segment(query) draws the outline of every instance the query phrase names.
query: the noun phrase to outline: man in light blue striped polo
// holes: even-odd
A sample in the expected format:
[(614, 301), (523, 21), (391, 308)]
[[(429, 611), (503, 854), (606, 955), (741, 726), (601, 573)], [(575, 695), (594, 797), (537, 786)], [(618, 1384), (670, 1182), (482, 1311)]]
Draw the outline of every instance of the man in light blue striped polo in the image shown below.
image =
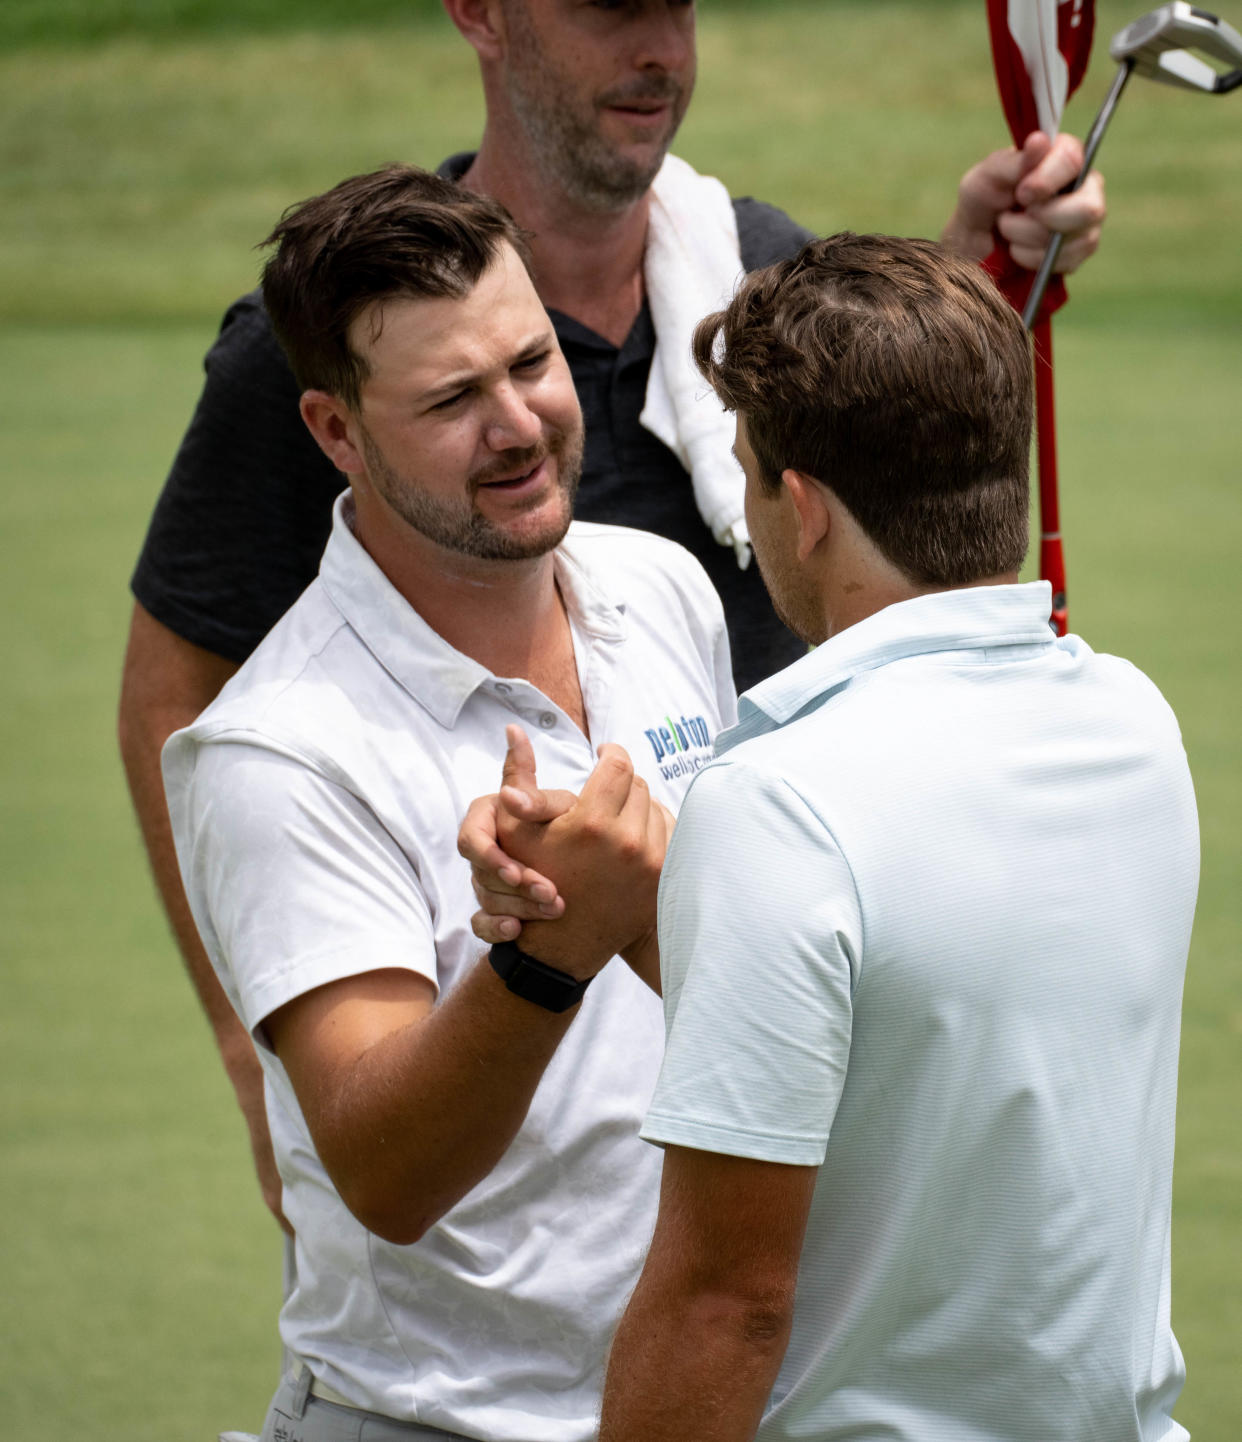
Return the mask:
[[(1049, 586), (1017, 581), (1027, 542), (1030, 365), (1022, 326), (983, 276), (927, 243), (840, 235), (748, 279), (726, 311), (703, 322), (695, 341), (699, 365), (738, 420), (737, 452), (747, 475), (746, 518), (764, 576), (780, 613), (816, 650), (750, 691), (684, 800), (660, 882), (658, 932), (668, 1049), (642, 1135), (665, 1148), (662, 1200), (650, 1256), (612, 1347), (600, 1442), (792, 1442), (796, 1439), (901, 1439), (905, 1442), (1172, 1442), (1188, 1435), (1171, 1417), (1185, 1371), (1169, 1322), (1169, 1226), (1181, 993), (1199, 872), (1195, 799), (1176, 720), (1154, 686), (1130, 664), (1049, 630)], [(523, 928), (518, 946), (557, 963), (589, 927), (608, 867), (562, 882), (557, 846), (573, 845), (573, 810), (535, 839), (500, 818), (504, 846), (560, 885), (565, 919)]]

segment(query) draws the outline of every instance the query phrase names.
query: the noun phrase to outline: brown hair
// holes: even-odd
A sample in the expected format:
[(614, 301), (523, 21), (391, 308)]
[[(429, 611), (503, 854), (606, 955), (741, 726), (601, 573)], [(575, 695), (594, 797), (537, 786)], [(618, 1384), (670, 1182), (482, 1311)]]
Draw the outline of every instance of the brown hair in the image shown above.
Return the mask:
[(263, 269), (262, 290), (266, 310), (301, 389), (323, 389), (356, 409), (369, 370), (365, 359), (349, 347), (347, 330), (367, 305), (392, 297), (458, 297), (466, 295), (497, 256), (503, 242), (512, 245), (529, 268), (526, 237), (502, 206), (431, 173), (394, 163), (376, 171), (345, 180), (328, 191), (289, 208), (262, 245), (278, 247)]
[(803, 473), (830, 487), (885, 557), (914, 582), (951, 587), (1018, 569), (1028, 544), (1028, 472), (1031, 414), (1031, 366), (1027, 337), (1019, 319), (983, 271), (928, 241), (844, 233), (807, 244), (797, 256), (747, 277), (727, 309), (701, 321), (694, 339), (695, 360), (727, 408), (740, 413), (765, 486), (775, 490), (786, 467)]

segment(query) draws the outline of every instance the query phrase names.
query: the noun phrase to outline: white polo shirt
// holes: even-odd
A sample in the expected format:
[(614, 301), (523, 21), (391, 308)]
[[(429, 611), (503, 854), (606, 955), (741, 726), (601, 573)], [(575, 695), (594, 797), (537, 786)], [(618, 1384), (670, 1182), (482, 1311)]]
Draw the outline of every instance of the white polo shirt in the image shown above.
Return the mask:
[(1198, 839), (1193, 791), (1175, 718), (1153, 685), (1130, 664), (1049, 632), (1050, 588), (1041, 583), (951, 591), (894, 605), (851, 628), (741, 698), (741, 722), (718, 741), (719, 760), (697, 777), (682, 810), (661, 883), (659, 923), (669, 1042), (644, 1137), (702, 1150), (820, 1168), (802, 1255), (792, 1338), (757, 1439), (877, 1438), (928, 1442), (1154, 1442), (1188, 1435), (1170, 1418), (1184, 1368), (1169, 1322), (1169, 1228), (1181, 990), (1197, 889)]
[(612, 963), (594, 983), (536, 1092), (526, 1123), (495, 1171), (413, 1246), (395, 1246), (366, 1231), (346, 1209), (318, 1159), (287, 1076), (267, 1044), (261, 1022), (278, 1006), (324, 983), (379, 968), (410, 968), (448, 992), (482, 952), (468, 925), (475, 903), (455, 835), (470, 799), (497, 788), (506, 722), (521, 721), (532, 738), (542, 785), (580, 790), (605, 739), (623, 744), (659, 799), (674, 809), (735, 708), (721, 605), (699, 565), (677, 545), (643, 532), (576, 523), (554, 558), (566, 602), (591, 740), (529, 682), (495, 676), (439, 638), (394, 590), (353, 536), (342, 499), (319, 576), (197, 723), (169, 739), (163, 766), (179, 860), (197, 926), (228, 996), (259, 1044), (286, 1213), (297, 1235), (297, 1284), (280, 1317), (284, 1344), (336, 1392), (377, 1413), (502, 1442), (583, 1442), (593, 1435), (607, 1345), (650, 1238), (660, 1157), (636, 1136), (659, 1065), (663, 1037), (659, 1002), (623, 963)]

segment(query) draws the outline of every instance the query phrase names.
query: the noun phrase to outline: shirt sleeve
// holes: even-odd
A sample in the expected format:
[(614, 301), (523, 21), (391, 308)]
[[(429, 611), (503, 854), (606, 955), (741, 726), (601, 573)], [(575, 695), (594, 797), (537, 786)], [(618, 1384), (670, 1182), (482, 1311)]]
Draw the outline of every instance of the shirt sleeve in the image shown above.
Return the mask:
[(304, 763), (260, 746), (232, 740), (198, 744), (181, 732), (165, 749), (164, 770), (179, 861), (195, 920), (222, 983), (240, 1017), (259, 1043), (267, 1045), (261, 1022), (276, 1008), (318, 986), (370, 971), (391, 968), (412, 970), (437, 983), (433, 919), (413, 864), (362, 800)]
[(787, 783), (758, 766), (726, 760), (712, 764), (695, 779), (679, 816), (659, 890), (659, 925), (667, 1035), (664, 1063), (641, 1135), (651, 1141), (795, 1165), (821, 1165), (843, 1085), (851, 1041), (853, 996), (862, 946), (861, 912), (851, 870), (825, 823)]
[(240, 664), (315, 576), (330, 531), (332, 502), (346, 482), (316, 446), (300, 417), (298, 388), (256, 292), (232, 305), (206, 358), (204, 388), (153, 515), (130, 586), (137, 600), (158, 620), (188, 641)]

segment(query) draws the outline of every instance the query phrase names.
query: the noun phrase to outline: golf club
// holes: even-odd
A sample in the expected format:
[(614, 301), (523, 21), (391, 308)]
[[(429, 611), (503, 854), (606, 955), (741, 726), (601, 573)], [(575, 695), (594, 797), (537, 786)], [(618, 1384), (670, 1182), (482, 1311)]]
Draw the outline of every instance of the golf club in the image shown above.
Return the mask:
[[(1176, 87), (1220, 95), (1242, 86), (1242, 35), (1214, 14), (1181, 0), (1172, 0), (1129, 24), (1112, 38), (1109, 48), (1111, 57), (1118, 62), (1119, 70), (1085, 140), (1083, 167), (1067, 192), (1076, 191), (1084, 183), (1111, 117), (1132, 73)], [(1029, 330), (1037, 314), (1064, 237), (1057, 233), (1050, 242), (1034, 280), (1023, 314), (1023, 323)]]

